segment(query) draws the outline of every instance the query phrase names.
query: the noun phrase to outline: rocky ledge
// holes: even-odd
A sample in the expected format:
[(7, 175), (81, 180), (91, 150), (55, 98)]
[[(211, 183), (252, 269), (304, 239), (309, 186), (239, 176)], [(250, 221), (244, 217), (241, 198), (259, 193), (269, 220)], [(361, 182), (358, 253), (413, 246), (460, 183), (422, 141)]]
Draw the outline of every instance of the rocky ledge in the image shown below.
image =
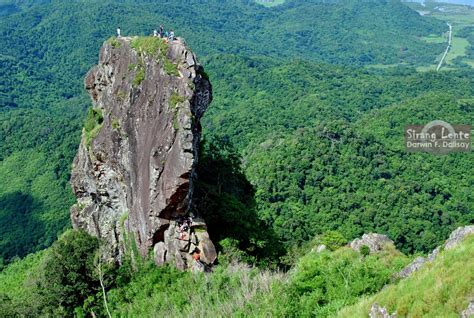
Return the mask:
[[(197, 264), (212, 264), (216, 258), (215, 248), (208, 235), (205, 222), (194, 211), (192, 198), (200, 137), (200, 119), (212, 99), (211, 85), (195, 56), (180, 38), (169, 43), (155, 37), (111, 38), (101, 47), (99, 62), (86, 76), (85, 85), (92, 99), (93, 106), (88, 115), (77, 156), (74, 161), (71, 182), (78, 203), (71, 208), (72, 225), (102, 239), (105, 244), (105, 255), (120, 264), (126, 254), (140, 254), (143, 258), (153, 252), (157, 265), (172, 261), (178, 268), (185, 269)], [(200, 263), (195, 260), (197, 252), (200, 257)]]
[(434, 261), (442, 249), (447, 250), (452, 249), (456, 247), (468, 236), (474, 234), (474, 225), (467, 226), (461, 227), (452, 232), (449, 237), (443, 245), (439, 246), (435, 249), (426, 257), (418, 257), (411, 263), (404, 268), (398, 275), (401, 278), (406, 278), (410, 276), (415, 272), (421, 269), (428, 262)]

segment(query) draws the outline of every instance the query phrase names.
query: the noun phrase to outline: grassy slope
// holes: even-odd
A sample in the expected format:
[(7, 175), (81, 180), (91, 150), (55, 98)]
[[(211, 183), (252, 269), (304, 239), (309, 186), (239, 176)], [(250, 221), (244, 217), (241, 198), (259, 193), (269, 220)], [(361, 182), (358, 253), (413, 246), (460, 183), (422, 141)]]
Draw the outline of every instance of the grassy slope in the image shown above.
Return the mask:
[[(266, 270), (252, 269), (240, 264), (219, 265), (213, 273), (205, 275), (178, 271), (169, 267), (158, 268), (151, 263), (143, 264), (131, 281), (107, 291), (109, 306), (113, 316), (148, 317), (158, 316), (175, 317), (187, 316), (240, 317), (334, 317), (339, 308), (338, 317), (366, 317), (370, 307), (374, 302), (386, 307), (392, 312), (397, 311), (399, 317), (455, 317), (466, 308), (469, 301), (473, 296), (474, 272), (474, 235), (450, 251), (442, 251), (437, 259), (407, 279), (390, 284), (391, 278), (409, 261), (407, 257), (391, 248), (382, 253), (363, 257), (346, 247), (330, 252), (317, 253), (309, 252), (299, 260), (293, 270), (285, 274)], [(30, 286), (39, 272), (43, 251), (11, 264), (0, 275), (0, 299), (11, 298), (12, 302), (0, 303), (0, 314), (22, 312), (22, 306), (35, 306), (39, 300), (34, 298)]]
[(457, 317), (467, 306), (469, 302), (474, 296), (474, 261), (474, 236), (470, 236), (458, 247), (452, 250), (442, 252), (434, 262), (428, 264), (421, 270), (408, 278), (388, 287), (374, 296), (361, 300), (358, 304), (345, 308), (339, 312), (338, 317), (345, 318), (366, 317), (372, 304), (376, 303), (387, 308), (390, 313), (396, 311), (399, 317)]

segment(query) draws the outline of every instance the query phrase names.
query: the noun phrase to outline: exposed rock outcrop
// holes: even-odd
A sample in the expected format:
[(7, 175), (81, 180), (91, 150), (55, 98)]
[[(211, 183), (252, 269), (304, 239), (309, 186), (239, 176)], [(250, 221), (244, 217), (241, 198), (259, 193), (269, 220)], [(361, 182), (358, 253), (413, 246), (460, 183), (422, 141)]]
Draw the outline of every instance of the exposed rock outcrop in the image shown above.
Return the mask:
[(323, 253), (322, 252), (327, 250), (327, 246), (323, 244), (321, 244), (311, 249), (311, 252), (319, 253)]
[(385, 235), (381, 234), (374, 233), (364, 234), (360, 239), (356, 239), (351, 242), (350, 245), (351, 248), (359, 253), (361, 246), (367, 246), (370, 250), (371, 253), (375, 253), (380, 251), (389, 244), (389, 245), (393, 245), (395, 243)]
[(471, 301), (467, 308), (462, 312), (460, 317), (463, 318), (470, 318), (474, 317), (474, 301)]
[(405, 278), (410, 276), (413, 272), (417, 271), (422, 268), (427, 261), (427, 259), (423, 257), (417, 257), (417, 258), (399, 272), (398, 275), (401, 278)]
[(459, 245), (459, 243), (463, 241), (467, 236), (474, 234), (474, 225), (469, 225), (471, 226), (467, 226), (461, 227), (452, 232), (447, 240), (444, 245), (444, 249), (448, 250), (454, 248)]
[(390, 314), (386, 308), (384, 307), (382, 307), (377, 304), (373, 304), (369, 313), (369, 317), (372, 318), (395, 318), (397, 317), (396, 313)]
[(449, 237), (442, 246), (439, 246), (435, 249), (426, 257), (417, 257), (413, 262), (408, 265), (397, 274), (401, 278), (407, 278), (413, 273), (419, 270), (423, 267), (425, 263), (434, 261), (442, 249), (447, 250), (452, 249), (456, 247), (469, 235), (474, 235), (474, 225), (467, 226), (461, 227), (452, 232)]
[(157, 265), (172, 261), (180, 269), (192, 267), (192, 254), (198, 247), (201, 251), (201, 260), (211, 265), (216, 259), (215, 248), (207, 234), (205, 221), (194, 218), (186, 230), (179, 230), (184, 218), (194, 215), (192, 198), (200, 137), (200, 119), (212, 99), (211, 86), (196, 58), (181, 39), (168, 44), (157, 38), (145, 38), (119, 38), (106, 42), (100, 50), (99, 64), (86, 75), (85, 85), (93, 101), (93, 110), (84, 130), (79, 150), (74, 162), (71, 181), (78, 203), (71, 208), (72, 223), (75, 228), (82, 228), (105, 241), (107, 255), (120, 263), (126, 252), (132, 251), (134, 242), (140, 254), (146, 257), (152, 250)]

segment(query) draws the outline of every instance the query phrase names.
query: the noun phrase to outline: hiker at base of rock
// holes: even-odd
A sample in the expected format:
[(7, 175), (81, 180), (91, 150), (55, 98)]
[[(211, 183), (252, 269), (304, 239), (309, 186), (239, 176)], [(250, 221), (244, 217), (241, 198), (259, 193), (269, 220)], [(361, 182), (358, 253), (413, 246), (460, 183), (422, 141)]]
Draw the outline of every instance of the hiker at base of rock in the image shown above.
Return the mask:
[(194, 260), (195, 261), (199, 263), (201, 263), (200, 258), (200, 250), (197, 248), (196, 248), (192, 256)]
[(182, 231), (179, 232), (178, 240), (184, 241), (186, 240), (186, 236), (187, 232), (186, 234), (187, 228), (186, 230)]
[(117, 29), (117, 37), (121, 37), (121, 30), (119, 26)]
[(178, 228), (178, 234), (179, 232), (178, 239), (180, 240), (184, 240), (186, 239), (186, 235), (192, 224), (192, 220), (191, 217), (185, 217), (187, 218), (179, 217), (177, 221), (179, 227)]

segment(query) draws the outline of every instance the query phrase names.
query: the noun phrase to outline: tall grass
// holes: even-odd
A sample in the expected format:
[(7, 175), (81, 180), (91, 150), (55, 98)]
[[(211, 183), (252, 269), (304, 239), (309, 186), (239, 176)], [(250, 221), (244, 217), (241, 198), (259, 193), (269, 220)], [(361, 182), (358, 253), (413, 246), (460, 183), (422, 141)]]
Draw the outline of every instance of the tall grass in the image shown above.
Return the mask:
[(474, 299), (474, 235), (464, 241), (460, 246), (454, 249), (442, 252), (433, 263), (427, 263), (422, 270), (415, 272), (412, 276), (386, 288), (375, 296), (364, 299), (357, 304), (346, 308), (339, 313), (337, 317), (367, 317), (370, 307), (375, 303), (385, 307), (391, 312), (397, 312), (398, 317), (457, 317), (467, 306), (470, 300)]
[(168, 317), (226, 317), (238, 315), (251, 316), (253, 311), (258, 309), (250, 304), (263, 303), (269, 295), (273, 295), (276, 288), (287, 280), (286, 274), (261, 270), (237, 263), (233, 263), (229, 265), (217, 267), (213, 273), (200, 273), (180, 272), (170, 267), (157, 268), (152, 264), (148, 265), (129, 285), (114, 290), (109, 293), (112, 315), (134, 317), (151, 317), (155, 316)]

